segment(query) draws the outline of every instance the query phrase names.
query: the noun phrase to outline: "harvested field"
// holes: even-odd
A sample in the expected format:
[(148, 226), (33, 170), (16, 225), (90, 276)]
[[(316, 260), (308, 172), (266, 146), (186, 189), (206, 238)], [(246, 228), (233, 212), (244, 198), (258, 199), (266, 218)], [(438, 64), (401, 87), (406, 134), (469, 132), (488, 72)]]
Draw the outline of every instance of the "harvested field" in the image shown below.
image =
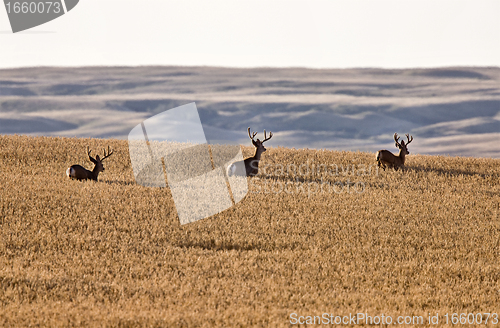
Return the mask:
[[(430, 315), (440, 314), (439, 325), (444, 324), (443, 314), (500, 312), (500, 185), (500, 159), (411, 155), (407, 156), (407, 171), (376, 171), (374, 153), (271, 148), (263, 155), (261, 163), (265, 168), (258, 178), (249, 179), (249, 192), (243, 200), (230, 209), (209, 218), (181, 226), (168, 188), (149, 188), (135, 184), (126, 140), (12, 136), (0, 136), (0, 326), (58, 326), (257, 327), (293, 327), (291, 313), (301, 316), (345, 315), (363, 313), (373, 316), (423, 316), (426, 326)], [(116, 152), (106, 161), (98, 182), (68, 180), (65, 175), (65, 169), (74, 163), (93, 168), (86, 155), (86, 147), (100, 152), (109, 145)], [(246, 147), (243, 155), (251, 155), (254, 148)]]

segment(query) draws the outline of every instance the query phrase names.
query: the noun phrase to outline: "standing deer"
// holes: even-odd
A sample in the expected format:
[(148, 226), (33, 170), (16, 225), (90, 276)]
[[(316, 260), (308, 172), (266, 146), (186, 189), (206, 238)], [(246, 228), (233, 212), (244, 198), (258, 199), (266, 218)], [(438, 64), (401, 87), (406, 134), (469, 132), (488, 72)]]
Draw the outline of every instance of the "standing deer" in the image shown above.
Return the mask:
[(257, 132), (250, 133), (250, 126), (248, 129), (248, 134), (252, 142), (252, 143), (256, 148), (255, 156), (247, 158), (242, 162), (241, 161), (230, 164), (227, 169), (227, 175), (230, 176), (236, 175), (245, 176), (254, 176), (258, 174), (258, 165), (262, 154), (266, 149), (263, 144), (266, 141), (272, 138), (273, 135), (271, 131), (268, 139), (264, 129), (264, 140), (260, 141), (259, 139), (253, 140), (257, 133)]
[(88, 156), (90, 161), (95, 164), (94, 170), (90, 171), (86, 169), (80, 165), (73, 165), (66, 170), (66, 175), (70, 178), (80, 180), (88, 180), (86, 179), (97, 181), (99, 173), (105, 170), (102, 163), (108, 157), (113, 154), (108, 145), (108, 152), (106, 155), (106, 150), (104, 150), (104, 157), (101, 159), (98, 154), (95, 159), (90, 156), (91, 150), (87, 147)]
[(406, 133), (407, 141), (406, 145), (404, 140), (399, 143), (399, 138), (395, 132), (394, 137), (396, 147), (400, 149), (398, 156), (396, 156), (387, 150), (379, 150), (376, 154), (376, 158), (379, 167), (381, 167), (385, 170), (386, 167), (393, 167), (396, 171), (404, 166), (405, 160), (405, 155), (410, 154), (407, 148), (408, 144), (413, 141), (413, 137)]

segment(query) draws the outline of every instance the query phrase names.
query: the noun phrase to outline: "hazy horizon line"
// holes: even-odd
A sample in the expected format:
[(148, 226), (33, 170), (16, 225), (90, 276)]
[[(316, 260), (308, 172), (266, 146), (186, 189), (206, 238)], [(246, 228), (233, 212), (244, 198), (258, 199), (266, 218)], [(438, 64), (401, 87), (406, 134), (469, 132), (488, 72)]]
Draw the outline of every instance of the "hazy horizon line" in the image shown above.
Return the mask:
[(298, 69), (321, 70), (366, 70), (370, 69), (379, 70), (396, 70), (419, 69), (438, 69), (461, 68), (500, 68), (500, 66), (490, 65), (467, 65), (419, 66), (397, 67), (367, 66), (337, 67), (325, 67), (303, 66), (230, 66), (208, 65), (187, 65), (165, 64), (138, 64), (136, 65), (42, 65), (34, 66), (30, 65), (24, 66), (0, 66), (0, 70), (35, 68), (91, 68), (98, 67), (121, 68), (153, 67), (167, 67), (190, 68), (210, 68), (233, 69)]

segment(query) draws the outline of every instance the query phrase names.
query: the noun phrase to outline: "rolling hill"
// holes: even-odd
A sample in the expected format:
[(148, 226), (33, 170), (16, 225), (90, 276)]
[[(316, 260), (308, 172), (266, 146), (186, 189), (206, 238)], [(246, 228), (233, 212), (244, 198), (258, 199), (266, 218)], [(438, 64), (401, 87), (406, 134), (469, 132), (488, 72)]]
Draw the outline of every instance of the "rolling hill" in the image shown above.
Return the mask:
[(499, 67), (454, 67), (427, 69), (336, 69), (274, 68), (246, 69), (211, 67), (146, 67), (87, 67), (73, 68), (41, 67), (0, 70), (0, 134), (20, 134), (46, 136), (81, 137), (126, 139), (131, 129), (145, 119), (159, 113), (187, 103), (196, 102), (206, 133), (212, 135), (230, 135), (244, 146), (248, 144), (246, 129), (274, 131), (276, 135), (273, 141), (275, 146), (336, 150), (363, 151), (392, 147), (392, 135), (410, 133), (415, 137), (413, 152), (421, 154), (486, 157), (499, 158), (500, 150), (500, 72)]
[[(231, 208), (209, 218), (181, 226), (168, 188), (149, 188), (135, 184), (126, 140), (1, 135), (0, 143), (0, 327), (18, 326), (223, 327), (289, 327), (295, 318), (328, 314), (332, 317), (366, 312), (369, 316), (421, 317), (425, 320), (439, 312), (441, 324), (446, 314), (499, 312), (500, 276), (499, 161), (495, 159), (417, 155), (408, 156), (406, 171), (376, 170), (373, 153), (269, 147), (261, 162), (263, 170), (258, 177), (249, 179), (249, 191), (243, 200)], [(109, 145), (114, 150), (97, 182), (68, 180), (64, 169), (75, 163), (91, 168), (86, 153), (87, 145), (96, 153)], [(251, 154), (254, 149), (244, 148), (245, 156)]]

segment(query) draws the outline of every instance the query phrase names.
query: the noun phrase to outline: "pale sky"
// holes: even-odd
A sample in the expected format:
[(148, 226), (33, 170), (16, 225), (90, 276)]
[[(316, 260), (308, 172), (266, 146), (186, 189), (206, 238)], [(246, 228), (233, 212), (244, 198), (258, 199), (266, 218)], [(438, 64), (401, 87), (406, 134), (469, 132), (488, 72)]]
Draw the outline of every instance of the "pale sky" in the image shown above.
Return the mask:
[(5, 7), (0, 8), (0, 68), (30, 66), (149, 65), (191, 65), (246, 67), (301, 67), (324, 68), (369, 67), (392, 68), (458, 66), (500, 66), (500, 0), (341, 0), (174, 0), (80, 0), (79, 4), (70, 12), (50, 22), (23, 32), (12, 34)]

